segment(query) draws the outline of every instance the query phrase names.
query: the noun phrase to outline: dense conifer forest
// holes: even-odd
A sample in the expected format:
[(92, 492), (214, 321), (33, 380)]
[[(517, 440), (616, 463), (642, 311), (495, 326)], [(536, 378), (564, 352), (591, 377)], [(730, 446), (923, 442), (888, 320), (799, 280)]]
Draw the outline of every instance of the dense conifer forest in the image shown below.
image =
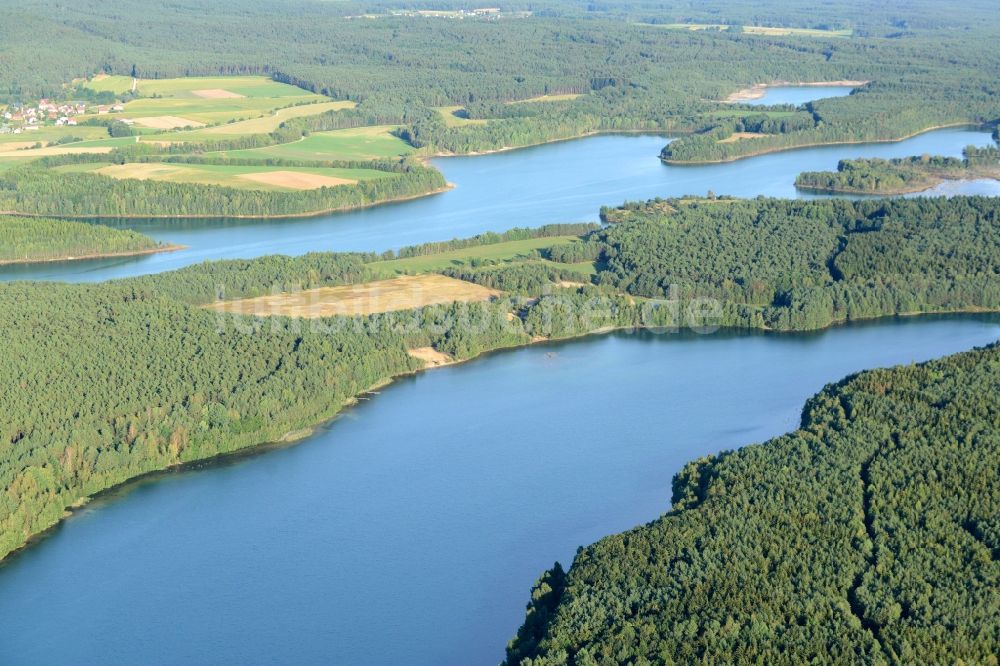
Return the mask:
[(535, 584), (524, 625), (509, 645), (507, 664), (524, 666), (677, 663), (995, 663), (1000, 644), (1000, 570), (997, 566), (1000, 490), (995, 464), (1000, 452), (1000, 347), (995, 346), (920, 365), (868, 371), (827, 387), (806, 404), (799, 430), (768, 442), (694, 461), (675, 477), (671, 510), (655, 521), (581, 549), (567, 575), (558, 564)]
[(946, 180), (985, 178), (997, 178), (1000, 174), (1000, 149), (995, 147), (977, 148), (970, 147), (965, 150), (965, 157), (961, 159), (925, 155), (911, 158), (840, 160), (836, 172), (805, 172), (796, 177), (796, 188), (813, 191), (836, 193), (891, 195), (922, 191)]
[[(971, 2), (957, 15), (931, 2), (891, 3), (882, 11), (848, 1), (818, 8), (808, 2), (785, 2), (780, 12), (744, 2), (725, 3), (725, 22), (825, 29), (849, 27), (850, 36), (748, 34), (737, 30), (666, 30), (662, 24), (720, 20), (720, 7), (693, 7), (688, 3), (625, 3), (585, 7), (558, 0), (529, 8), (517, 3), (502, 7), (506, 12), (529, 11), (527, 16), (486, 20), (390, 15), (385, 7), (353, 3), (242, 3), (238, 10), (223, 3), (168, 7), (145, 1), (130, 4), (125, 15), (109, 14), (103, 4), (89, 1), (62, 8), (21, 2), (12, 8), (0, 34), (6, 51), (0, 71), (0, 95), (12, 100), (67, 93), (65, 82), (101, 72), (150, 78), (220, 74), (264, 74), (331, 97), (356, 101), (358, 107), (331, 113), (325, 125), (345, 127), (385, 123), (403, 125), (403, 137), (428, 151), (459, 153), (525, 145), (599, 131), (649, 130), (691, 133), (664, 149), (664, 159), (681, 162), (721, 160), (812, 143), (895, 139), (942, 124), (995, 122), (1000, 116), (1000, 103), (992, 85), (992, 74), (1000, 65), (992, 45), (998, 36), (989, 2)], [(849, 97), (816, 101), (801, 109), (752, 107), (717, 102), (737, 89), (759, 83), (839, 80), (871, 81)], [(465, 118), (487, 122), (452, 126), (433, 108), (459, 104)], [(579, 94), (577, 98), (521, 105), (506, 103), (561, 92)], [(763, 134), (752, 139), (722, 142), (739, 130)], [(55, 36), (40, 48), (31, 36), (41, 30)]]
[[(124, 105), (114, 120), (98, 109), (71, 131), (45, 116), (52, 145), (18, 146), (0, 154), (0, 263), (164, 250), (142, 234), (54, 218), (299, 216), (425, 195), (449, 186), (427, 157), (507, 149), (602, 132), (651, 132), (674, 137), (659, 155), (666, 163), (707, 163), (816, 144), (893, 141), (943, 125), (1000, 129), (1000, 33), (994, 0), (967, 0), (960, 11), (934, 0), (756, 2), (751, 0), (502, 1), (498, 11), (478, 15), (453, 0), (418, 2), (275, 0), (188, 3), (12, 0), (0, 22), (0, 112), (52, 100)], [(1000, 201), (994, 198), (818, 200), (737, 199), (711, 196), (628, 203), (600, 211), (604, 225), (570, 224), (506, 231), (376, 253), (326, 253), (208, 262), (171, 272), (93, 284), (0, 282), (0, 560), (29, 543), (90, 497), (143, 475), (265, 444), (296, 440), (375, 387), (428, 366), (419, 349), (457, 362), (494, 350), (624, 327), (811, 331), (851, 320), (916, 314), (1000, 312)], [(1000, 454), (1000, 346), (916, 366), (864, 372), (824, 389), (804, 406), (800, 429), (772, 441), (692, 462), (675, 477), (671, 509), (658, 520), (580, 550), (569, 571), (556, 564), (533, 588), (525, 622), (507, 649), (510, 666), (679, 663), (996, 663), (1000, 648), (1000, 529), (997, 461)], [(206, 308), (213, 303), (429, 274), (489, 287), (485, 300), (313, 319), (225, 314)], [(198, 121), (161, 115), (161, 128), (125, 116), (128, 103), (164, 100), (136, 92), (138, 80), (253, 74), (267, 91), (286, 83), (324, 111), (297, 117), (278, 102)], [(801, 188), (869, 195), (918, 190), (944, 178), (997, 175), (1000, 150), (969, 147), (962, 160), (927, 156), (890, 160), (844, 160), (834, 172), (802, 173)], [(271, 184), (254, 188), (95, 173), (103, 167), (364, 171), (311, 190)], [(753, 85), (856, 81), (851, 95), (795, 105), (757, 106), (734, 94)], [(302, 148), (360, 128), (385, 151)], [(168, 103), (243, 98), (225, 89), (191, 89)], [(125, 77), (124, 89), (98, 90), (106, 75)], [(253, 131), (225, 132), (224, 124), (246, 122)]]
[[(180, 183), (132, 178), (118, 179), (90, 173), (64, 173), (31, 164), (0, 172), (0, 210), (29, 214), (97, 218), (155, 217), (271, 217), (306, 215), (367, 206), (378, 203), (424, 195), (444, 188), (447, 184), (440, 172), (416, 163), (381, 164), (386, 172), (385, 177), (348, 184), (292, 192), (237, 188), (193, 183)], [(71, 156), (57, 160), (66, 163), (75, 157), (76, 161), (85, 162), (88, 156)], [(272, 161), (271, 166), (299, 165), (295, 162)], [(239, 164), (241, 160), (216, 160), (224, 164)], [(369, 163), (359, 163), (367, 167), (377, 165)]]
[(157, 249), (161, 247), (159, 243), (148, 237), (130, 230), (120, 230), (100, 225), (41, 218), (28, 218), (9, 216), (0, 216), (0, 263), (8, 263), (52, 260), (61, 258), (138, 253)]
[(952, 199), (787, 201), (778, 199), (653, 202), (623, 207), (613, 218), (630, 220), (591, 235), (591, 241), (605, 246), (598, 283), (641, 297), (661, 299), (720, 298), (725, 325), (791, 329), (820, 328), (837, 321), (892, 314), (961, 309), (996, 308), (1000, 303), (1000, 229), (995, 222), (1000, 211), (996, 198), (958, 197)]
[[(85, 497), (144, 473), (278, 439), (327, 419), (358, 394), (397, 375), (423, 367), (406, 350), (430, 346), (461, 361), (488, 350), (616, 328), (697, 326), (798, 330), (819, 328), (843, 320), (920, 312), (1000, 309), (1000, 236), (995, 199), (958, 197), (951, 199), (880, 201), (687, 200), (628, 205), (612, 217), (620, 221), (603, 230), (584, 225), (558, 225), (415, 247), (388, 254), (323, 254), (210, 262), (167, 273), (90, 285), (15, 283), (0, 285), (5, 315), (0, 321), (3, 372), (18, 389), (0, 393), (0, 441), (7, 443), (0, 457), (0, 553), (7, 553), (60, 519), (65, 509)], [(568, 233), (585, 234), (571, 251), (563, 241), (540, 253), (505, 263), (471, 262), (441, 272), (503, 291), (491, 302), (446, 305), (361, 317), (333, 317), (312, 321), (281, 317), (258, 318), (214, 313), (198, 307), (215, 301), (368, 281), (381, 274), (381, 263)], [(579, 261), (597, 258), (596, 275), (580, 274)]]

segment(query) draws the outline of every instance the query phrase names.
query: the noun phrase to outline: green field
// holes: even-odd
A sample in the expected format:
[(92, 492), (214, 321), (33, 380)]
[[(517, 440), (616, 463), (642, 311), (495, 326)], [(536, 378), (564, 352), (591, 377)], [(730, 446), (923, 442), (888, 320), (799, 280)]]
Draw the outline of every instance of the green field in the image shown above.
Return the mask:
[[(105, 138), (63, 144), (67, 147), (79, 148), (82, 147), (108, 147), (115, 148), (130, 145), (136, 143), (140, 137), (119, 137), (113, 138), (107, 137), (105, 132)], [(54, 148), (57, 146), (51, 146)]]
[(471, 125), (479, 125), (484, 124), (488, 121), (484, 119), (472, 119), (463, 117), (456, 114), (464, 110), (465, 106), (457, 105), (452, 106), (434, 107), (441, 117), (447, 127), (457, 127)]
[(82, 86), (98, 92), (111, 92), (117, 94), (122, 94), (131, 90), (134, 79), (130, 76), (123, 76), (117, 75), (111, 76), (102, 74), (96, 76), (89, 80), (78, 80), (74, 82)]
[(314, 133), (295, 142), (253, 149), (225, 152), (228, 157), (304, 159), (309, 160), (366, 160), (396, 157), (409, 154), (414, 151), (413, 147), (401, 139), (391, 134), (392, 126), (374, 126)]
[[(334, 100), (263, 77), (195, 77), (178, 79), (140, 80), (136, 89), (142, 97), (127, 102), (122, 112), (88, 116), (105, 123), (123, 117), (136, 121), (131, 127), (132, 136), (111, 138), (106, 126), (48, 127), (30, 134), (6, 135), (0, 141), (0, 171), (44, 157), (107, 153), (139, 143), (150, 144), (152, 152), (172, 144), (238, 140), (244, 136), (270, 134), (286, 121), (354, 107), (355, 102)], [(301, 129), (301, 139), (262, 148), (219, 152), (214, 155), (260, 161), (288, 158), (300, 163), (289, 167), (259, 164), (237, 166), (157, 161), (137, 161), (119, 156), (95, 163), (85, 157), (52, 169), (64, 173), (95, 173), (117, 179), (147, 180), (230, 187), (245, 190), (286, 192), (355, 185), (362, 181), (381, 179), (399, 181), (399, 173), (371, 168), (333, 169), (314, 163), (333, 161), (367, 162), (410, 155), (415, 149), (391, 133), (394, 126), (372, 126), (309, 134)], [(130, 77), (99, 77), (86, 84), (97, 89), (112, 90), (131, 89)], [(69, 137), (80, 140), (60, 144)], [(198, 149), (196, 145), (183, 149), (190, 151)]]
[[(302, 96), (306, 91), (291, 85), (277, 82), (266, 76), (209, 76), (156, 79), (137, 79), (136, 84), (136, 92), (141, 97), (161, 97), (202, 99), (195, 91), (216, 90), (224, 90), (245, 97), (265, 98)], [(133, 78), (128, 76), (106, 76), (100, 75), (88, 81), (80, 82), (82, 86), (97, 91), (109, 91), (120, 94), (132, 90)]]
[[(272, 115), (279, 108), (306, 103), (330, 103), (329, 99), (288, 84), (280, 83), (262, 76), (220, 76), (216, 77), (193, 77), (162, 79), (139, 79), (135, 90), (139, 98), (125, 103), (125, 111), (107, 114), (107, 118), (152, 119), (145, 125), (154, 129), (170, 129), (188, 124), (193, 127), (245, 120)], [(84, 84), (87, 88), (123, 93), (132, 89), (132, 78), (117, 76), (98, 78)], [(249, 129), (253, 132), (270, 131), (277, 125), (266, 121), (260, 125), (271, 129)], [(351, 103), (343, 103), (346, 108)], [(327, 109), (314, 109), (319, 112)]]
[(167, 138), (172, 141), (198, 141), (231, 139), (239, 135), (265, 134), (274, 131), (285, 121), (294, 118), (316, 115), (329, 111), (353, 108), (356, 103), (348, 101), (320, 101), (313, 103), (280, 108), (258, 117), (195, 130), (172, 132)]
[(4, 144), (16, 144), (40, 142), (44, 144), (56, 141), (65, 137), (76, 137), (82, 139), (96, 139), (109, 136), (105, 127), (87, 126), (45, 126), (35, 131), (16, 134), (0, 134), (0, 151), (8, 150)]
[(513, 241), (470, 247), (422, 256), (396, 259), (369, 264), (376, 277), (380, 278), (398, 275), (431, 272), (468, 265), (474, 260), (482, 260), (507, 263), (529, 261), (577, 271), (583, 276), (596, 272), (591, 262), (576, 264), (562, 264), (532, 257), (534, 251), (560, 244), (580, 241), (579, 236), (556, 236)]
[(16, 166), (22, 162), (16, 158), (9, 158), (0, 156), (0, 173), (12, 167)]
[[(334, 101), (293, 86), (257, 76), (231, 77), (197, 77), (138, 81), (137, 91), (142, 97), (125, 103), (123, 112), (85, 115), (81, 120), (98, 119), (105, 121), (128, 118), (137, 122), (130, 128), (135, 136), (110, 138), (106, 127), (97, 125), (47, 126), (29, 133), (0, 135), (0, 157), (6, 166), (41, 157), (117, 148), (135, 143), (192, 142), (235, 139), (241, 136), (271, 133), (287, 120), (355, 107), (352, 101)], [(369, 127), (318, 134), (305, 141), (285, 146), (273, 146), (261, 151), (237, 151), (241, 157), (282, 157), (311, 160), (366, 160), (404, 155), (413, 151), (408, 144), (389, 134), (390, 127)], [(131, 89), (132, 78), (123, 76), (99, 76), (84, 84), (87, 88), (124, 92)], [(55, 145), (69, 138), (80, 140)]]
[[(140, 121), (151, 118), (175, 117), (190, 121), (191, 126), (216, 124), (249, 119), (271, 114), (279, 108), (305, 102), (315, 103), (331, 101), (321, 96), (305, 93), (295, 97), (249, 97), (222, 99), (166, 98), (144, 98), (125, 103), (123, 112), (108, 114), (108, 118), (126, 118)], [(148, 124), (155, 129), (171, 129), (170, 126), (159, 127), (154, 124)]]

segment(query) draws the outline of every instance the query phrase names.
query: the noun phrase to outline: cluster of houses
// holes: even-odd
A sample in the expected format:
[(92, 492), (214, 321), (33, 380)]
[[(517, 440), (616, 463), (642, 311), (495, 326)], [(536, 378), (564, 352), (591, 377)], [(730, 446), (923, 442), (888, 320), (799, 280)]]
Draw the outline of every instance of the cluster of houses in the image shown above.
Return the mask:
[[(47, 99), (40, 99), (36, 106), (24, 105), (15, 105), (6, 109), (0, 118), (0, 133), (17, 134), (38, 130), (42, 126), (50, 125), (61, 126), (74, 126), (78, 124), (77, 116), (81, 116), (89, 111), (85, 102), (53, 102)], [(123, 111), (125, 107), (121, 104), (92, 106), (89, 112), (100, 114)]]

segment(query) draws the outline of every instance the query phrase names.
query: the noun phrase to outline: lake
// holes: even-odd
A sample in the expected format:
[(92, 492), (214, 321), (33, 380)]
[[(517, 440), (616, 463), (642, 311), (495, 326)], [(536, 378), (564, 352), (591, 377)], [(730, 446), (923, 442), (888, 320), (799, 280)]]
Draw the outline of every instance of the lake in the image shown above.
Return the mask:
[(671, 478), (687, 460), (768, 438), (796, 427), (804, 401), (824, 385), (863, 368), (931, 359), (1000, 338), (1000, 317), (930, 317), (882, 320), (810, 334), (614, 334), (505, 352), (400, 380), (299, 444), (138, 482), (95, 501), (36, 544), (0, 567), (0, 664), (245, 664), (288, 663), (476, 665), (497, 663), (521, 620), (531, 584), (556, 559), (568, 566), (578, 546), (655, 518), (670, 507)]
[(756, 106), (779, 105), (788, 105), (799, 106), (808, 102), (826, 98), (847, 96), (857, 87), (851, 86), (775, 86), (765, 88), (763, 96), (755, 99), (742, 101), (741, 103)]
[(972, 179), (970, 180), (947, 180), (931, 188), (915, 194), (906, 195), (910, 197), (919, 196), (945, 196), (966, 195), (989, 196), (1000, 196), (1000, 181), (989, 179)]
[(270, 221), (229, 220), (133, 221), (125, 225), (161, 240), (188, 246), (188, 250), (141, 257), (0, 267), (0, 280), (21, 279), (95, 281), (171, 270), (207, 260), (254, 257), (269, 254), (297, 255), (315, 251), (380, 251), (425, 242), (470, 236), (486, 231), (503, 231), (515, 226), (540, 226), (548, 223), (596, 221), (600, 206), (661, 196), (703, 195), (709, 191), (748, 198), (760, 195), (793, 198), (814, 198), (818, 195), (798, 192), (793, 183), (800, 171), (835, 170), (839, 159), (866, 157), (888, 158), (924, 154), (959, 156), (966, 145), (992, 145), (990, 133), (951, 127), (926, 133), (897, 143), (828, 146), (780, 152), (723, 164), (688, 166), (664, 165), (657, 156), (668, 138), (645, 135), (603, 135), (484, 156), (444, 158), (433, 161), (456, 189), (434, 196), (345, 213), (305, 219)]

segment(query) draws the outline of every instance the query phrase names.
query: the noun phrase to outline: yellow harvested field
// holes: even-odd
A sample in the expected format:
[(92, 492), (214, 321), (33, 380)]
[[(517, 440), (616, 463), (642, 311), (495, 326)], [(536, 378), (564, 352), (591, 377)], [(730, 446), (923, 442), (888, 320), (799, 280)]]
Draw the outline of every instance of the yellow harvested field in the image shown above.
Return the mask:
[(344, 185), (357, 184), (357, 180), (322, 175), (312, 173), (281, 170), (283, 171), (275, 171), (241, 174), (236, 177), (262, 184), (300, 190), (314, 189)]
[(137, 179), (142, 180), (160, 178), (185, 172), (185, 167), (159, 163), (130, 163), (126, 164), (114, 165), (102, 167), (95, 172), (97, 173), (119, 179)]
[(206, 125), (204, 123), (179, 117), (166, 115), (168, 116), (154, 116), (134, 119), (135, 124), (152, 129), (173, 129), (187, 127), (202, 127)]
[[(39, 141), (14, 141), (10, 142), (2, 142), (0, 145), (5, 151), (13, 151), (30, 148), (36, 145)], [(40, 142), (44, 144), (47, 142)]]
[(404, 310), (458, 301), (465, 302), (487, 301), (501, 293), (472, 283), (439, 275), (429, 274), (417, 276), (407, 276), (362, 284), (320, 288), (298, 292), (215, 303), (206, 307), (215, 311), (254, 316), (285, 316), (311, 318), (334, 316), (354, 316)]
[(202, 89), (200, 90), (194, 90), (190, 91), (196, 96), (206, 99), (225, 99), (242, 98), (246, 96), (223, 89)]
[(90, 153), (95, 154), (106, 153), (110, 153), (113, 148), (108, 146), (75, 147), (69, 146), (51, 146), (38, 149), (30, 149), (7, 151), (0, 152), (0, 157), (21, 157), (30, 158), (74, 154), (83, 154)]
[(425, 362), (425, 368), (439, 367), (450, 364), (454, 362), (452, 357), (431, 347), (421, 347), (407, 350), (409, 355)]
[(718, 143), (734, 143), (741, 140), (765, 137), (769, 135), (755, 132), (736, 132), (728, 137), (717, 142)]

